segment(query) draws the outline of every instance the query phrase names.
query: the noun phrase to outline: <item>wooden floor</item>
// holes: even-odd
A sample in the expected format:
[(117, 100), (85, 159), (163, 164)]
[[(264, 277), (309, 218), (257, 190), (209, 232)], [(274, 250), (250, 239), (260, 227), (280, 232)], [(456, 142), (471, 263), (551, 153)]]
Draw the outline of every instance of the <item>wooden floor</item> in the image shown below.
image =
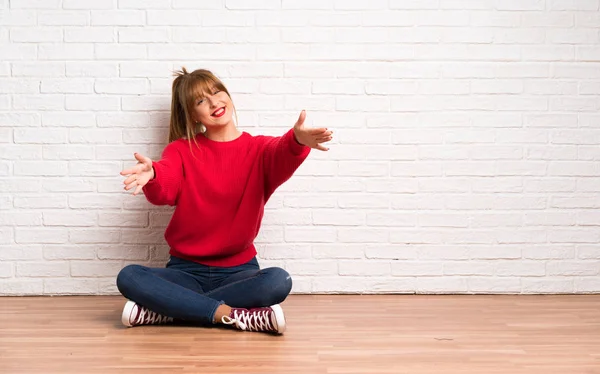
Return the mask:
[(222, 329), (181, 326), (146, 326), (125, 329), (120, 322), (123, 297), (0, 297), (0, 373), (305, 373), (406, 373), (555, 374), (600, 373), (600, 295), (564, 296), (456, 296), (392, 295), (380, 296), (294, 295), (283, 304), (288, 324), (286, 335), (279, 336)]

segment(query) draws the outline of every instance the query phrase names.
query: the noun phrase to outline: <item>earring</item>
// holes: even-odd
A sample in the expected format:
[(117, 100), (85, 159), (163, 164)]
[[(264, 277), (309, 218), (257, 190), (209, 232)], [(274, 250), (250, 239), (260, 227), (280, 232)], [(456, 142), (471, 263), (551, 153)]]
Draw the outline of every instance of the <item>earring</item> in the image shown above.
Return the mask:
[(206, 127), (202, 124), (200, 122), (196, 122), (195, 125), (198, 126), (199, 126), (199, 131), (202, 133), (206, 132)]

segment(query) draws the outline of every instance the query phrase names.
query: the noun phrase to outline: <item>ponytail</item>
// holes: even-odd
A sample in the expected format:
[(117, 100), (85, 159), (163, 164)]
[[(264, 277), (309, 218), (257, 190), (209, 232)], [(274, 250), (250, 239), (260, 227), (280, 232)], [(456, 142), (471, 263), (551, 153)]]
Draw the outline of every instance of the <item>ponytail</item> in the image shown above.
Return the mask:
[(176, 77), (172, 86), (172, 94), (171, 113), (169, 129), (169, 143), (181, 138), (186, 137), (190, 139), (194, 137), (190, 135), (190, 126), (188, 126), (188, 115), (187, 104), (184, 100), (185, 93), (182, 92), (183, 85), (185, 78), (189, 74), (185, 68), (175, 73)]

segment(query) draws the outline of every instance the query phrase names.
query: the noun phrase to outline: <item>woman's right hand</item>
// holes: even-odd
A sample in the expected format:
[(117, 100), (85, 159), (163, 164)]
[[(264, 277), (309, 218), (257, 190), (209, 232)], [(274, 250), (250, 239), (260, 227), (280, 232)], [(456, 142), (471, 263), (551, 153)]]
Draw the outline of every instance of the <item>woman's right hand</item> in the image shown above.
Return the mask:
[(124, 181), (125, 186), (125, 190), (129, 190), (135, 187), (133, 195), (137, 195), (148, 182), (150, 180), (154, 178), (154, 172), (151, 159), (142, 155), (138, 153), (134, 153), (135, 158), (139, 162), (134, 167), (121, 171), (120, 174), (127, 177)]

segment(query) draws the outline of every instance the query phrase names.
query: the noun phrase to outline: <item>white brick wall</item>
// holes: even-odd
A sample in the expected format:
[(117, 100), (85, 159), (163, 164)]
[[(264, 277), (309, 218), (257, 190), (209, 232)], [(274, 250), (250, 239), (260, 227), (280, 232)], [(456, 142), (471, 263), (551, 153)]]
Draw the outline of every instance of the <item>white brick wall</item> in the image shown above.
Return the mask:
[(334, 129), (336, 138), (329, 153), (314, 152), (298, 173), (271, 198), (257, 244), (263, 266), (283, 266), (294, 275), (294, 292), (424, 293), (600, 293), (600, 0), (318, 0), (105, 0), (0, 0), (0, 295), (45, 294), (114, 294), (117, 271), (130, 262), (162, 267), (168, 256), (163, 234), (171, 209), (155, 206), (122, 191), (119, 170), (133, 164), (133, 151), (157, 158), (166, 142), (172, 69), (210, 68), (230, 86), (243, 129), (255, 134), (280, 135), (294, 123), (300, 109), (308, 109), (308, 122)]

